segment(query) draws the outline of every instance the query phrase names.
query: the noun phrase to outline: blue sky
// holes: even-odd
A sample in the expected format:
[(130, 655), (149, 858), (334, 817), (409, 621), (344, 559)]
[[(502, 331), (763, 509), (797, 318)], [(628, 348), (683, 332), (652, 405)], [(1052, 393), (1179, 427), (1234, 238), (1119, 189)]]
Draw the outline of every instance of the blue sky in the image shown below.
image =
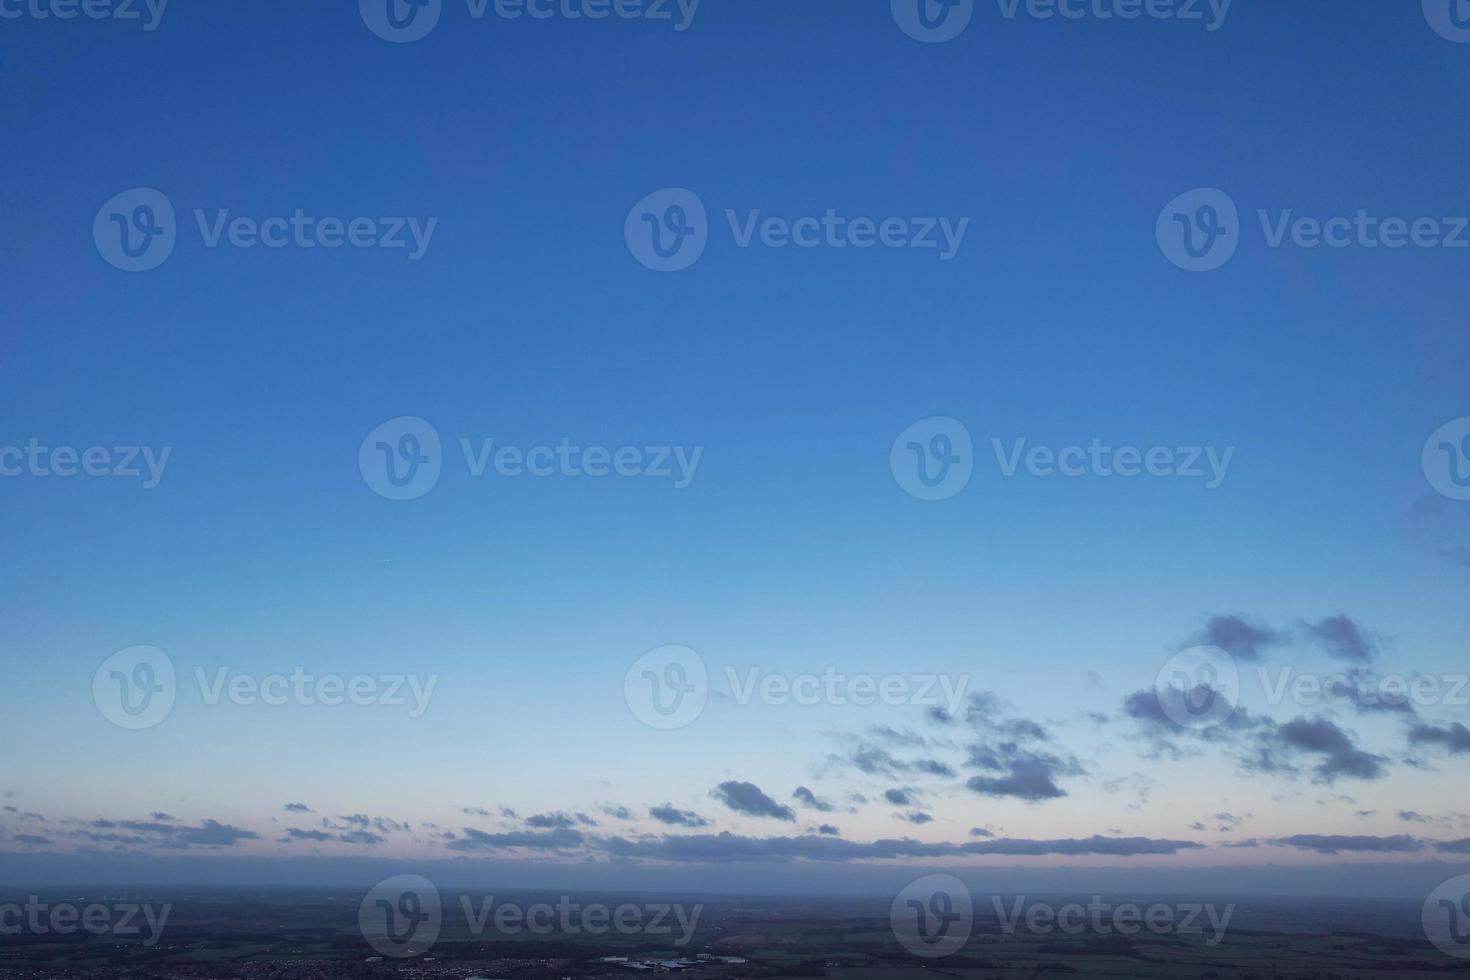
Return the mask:
[[(1319, 673), (1345, 667), (1298, 631), (1339, 615), (1373, 638), (1375, 671), (1443, 675), (1463, 669), (1466, 625), (1463, 503), (1436, 494), (1419, 459), (1430, 432), (1467, 414), (1463, 252), (1447, 248), (1270, 248), (1255, 213), (1452, 219), (1470, 213), (1462, 170), (1470, 48), (1437, 35), (1415, 3), (1235, 3), (1218, 31), (1178, 20), (1012, 19), (983, 1), (959, 38), (931, 45), (905, 36), (885, 3), (702, 3), (688, 31), (655, 21), (477, 18), (450, 0), (432, 34), (404, 45), (374, 37), (353, 5), (170, 5), (155, 31), (126, 22), (21, 18), (0, 23), (8, 359), (0, 445), (172, 447), (157, 488), (127, 479), (3, 477), (5, 724), (30, 747), (3, 778), (11, 803), (0, 851), (70, 851), (89, 820), (144, 820), (154, 811), (257, 833), (223, 851), (432, 859), (450, 852), (429, 830), (511, 832), (534, 813), (587, 813), (589, 837), (681, 834), (646, 814), (666, 802), (745, 838), (806, 834), (829, 817), (761, 818), (710, 796), (724, 782), (751, 782), (781, 805), (799, 784), (853, 809), (832, 816), (844, 840), (965, 841), (976, 826), (1006, 838), (1138, 837), (1210, 844), (1163, 857), (1046, 855), (1032, 863), (1237, 864), (1218, 843), (1318, 835), (1460, 839), (1470, 833), (1455, 806), (1467, 756), (1408, 742), (1406, 719), (1241, 700), (1282, 724), (1320, 714), (1385, 763), (1375, 778), (1314, 782), (1308, 752), (1295, 774), (1242, 772), (1239, 749), (1174, 737), (1185, 757), (1160, 756), (1124, 703), (1217, 616), (1291, 633), (1261, 663)], [(967, 752), (984, 731), (947, 732), (914, 707), (734, 705), (718, 696), (725, 670), (947, 675), (1045, 727), (1050, 757), (1076, 760), (1063, 797), (1035, 800), (968, 790)], [(437, 676), (422, 718), (383, 706), (207, 705), (186, 682), (171, 717), (148, 731), (121, 732), (92, 703), (92, 675), (110, 654), (141, 643), (166, 650), (180, 671)], [(194, 213), (436, 219), (430, 246), (414, 261), (403, 250), (205, 247)], [(471, 477), (459, 439), (516, 446), (703, 447), (694, 480)], [(1234, 448), (1226, 479), (1003, 476), (991, 442), (1067, 447), (1099, 439), (1112, 445)], [(969, 219), (960, 250), (737, 247), (724, 214)], [(718, 680), (707, 712), (679, 734), (648, 729), (623, 703), (623, 675), (642, 653), (671, 643), (698, 650)], [(1170, 200), (1202, 186), (1223, 189), (1240, 209), (1239, 252), (1216, 272), (1182, 272), (1161, 252), (1154, 223)], [(691, 189), (709, 210), (709, 248), (688, 270), (662, 274), (639, 265), (623, 236), (630, 207), (669, 187)], [(178, 244), (158, 269), (128, 274), (100, 256), (90, 230), (105, 201), (136, 186), (159, 189), (177, 211)], [(419, 500), (384, 500), (358, 473), (359, 444), (384, 420), (423, 417), (443, 439), (443, 476)], [(889, 447), (912, 422), (955, 417), (974, 438), (973, 479), (949, 500), (917, 501), (890, 473)], [(951, 756), (955, 779), (889, 779), (839, 764), (877, 725), (920, 734), (909, 755)], [(374, 844), (276, 842), (288, 826), (319, 831), (353, 813), (411, 824)], [(1307, 865), (1353, 858), (1261, 843), (1255, 857)], [(1435, 703), (1416, 721), (1447, 731), (1470, 710)], [(1219, 811), (1253, 816), (1229, 833), (1189, 826)], [(892, 788), (917, 789), (922, 806), (877, 803)]]

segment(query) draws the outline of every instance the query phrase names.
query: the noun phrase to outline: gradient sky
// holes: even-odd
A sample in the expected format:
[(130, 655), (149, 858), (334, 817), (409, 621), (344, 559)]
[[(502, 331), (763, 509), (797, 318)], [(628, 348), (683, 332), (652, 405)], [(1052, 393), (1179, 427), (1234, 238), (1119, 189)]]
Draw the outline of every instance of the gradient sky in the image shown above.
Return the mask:
[[(830, 821), (847, 841), (1008, 839), (1134, 837), (1210, 844), (1162, 856), (1040, 855), (1030, 865), (1332, 864), (1385, 857), (1271, 843), (1300, 834), (1446, 841), (1470, 836), (1463, 791), (1469, 754), (1409, 743), (1404, 717), (1264, 703), (1249, 682), (1240, 703), (1281, 723), (1320, 715), (1384, 763), (1378, 778), (1314, 780), (1309, 752), (1295, 774), (1244, 771), (1230, 746), (1171, 736), (1175, 759), (1123, 705), (1218, 615), (1289, 632), (1344, 615), (1374, 643), (1373, 670), (1413, 675), (1465, 671), (1465, 506), (1434, 493), (1419, 460), (1430, 432), (1469, 413), (1465, 251), (1267, 248), (1254, 214), (1466, 216), (1470, 47), (1436, 35), (1415, 2), (1236, 3), (1219, 31), (1177, 21), (1009, 20), (983, 1), (964, 35), (939, 45), (907, 38), (884, 3), (705, 0), (690, 30), (649, 22), (475, 19), (449, 0), (437, 30), (417, 43), (389, 45), (366, 30), (355, 4), (172, 4), (157, 31), (110, 21), (0, 20), (6, 367), (0, 444), (172, 446), (164, 481), (0, 477), (3, 729), (20, 751), (1, 774), (0, 852), (72, 852), (95, 820), (213, 821), (259, 834), (223, 852), (428, 859), (453, 853), (430, 830), (522, 831), (530, 814), (586, 812), (588, 839), (688, 833), (799, 837)], [(1076, 761), (1059, 798), (1037, 801), (967, 789), (973, 727), (935, 724), (919, 707), (740, 706), (716, 695), (699, 721), (675, 733), (643, 726), (623, 702), (623, 674), (643, 652), (670, 643), (697, 649), (713, 671), (940, 673), (1003, 699), (995, 717), (1036, 721), (1050, 755)], [(181, 670), (435, 675), (431, 708), (205, 705), (187, 682), (171, 717), (147, 732), (120, 731), (92, 703), (92, 673), (113, 652), (140, 643), (165, 649)], [(704, 447), (695, 481), (471, 478), (458, 456), (457, 440)], [(439, 219), (424, 258), (386, 250), (207, 249), (192, 230), (194, 210)], [(737, 248), (723, 225), (725, 208), (776, 215), (968, 217), (961, 252)], [(990, 440), (1084, 446), (1094, 436), (1114, 445), (1235, 447), (1226, 481), (1001, 476)], [(708, 252), (688, 271), (659, 275), (634, 261), (622, 232), (635, 201), (666, 186), (695, 190), (714, 220)], [(100, 258), (90, 231), (102, 203), (133, 186), (161, 189), (179, 211), (180, 244), (160, 269), (128, 275)], [(1220, 271), (1190, 275), (1160, 254), (1154, 221), (1171, 198), (1198, 186), (1229, 192), (1243, 215), (1239, 254)], [(385, 501), (358, 474), (358, 446), (372, 428), (399, 415), (429, 419), (446, 443), (444, 476), (421, 500)], [(976, 440), (975, 478), (949, 501), (916, 501), (889, 473), (889, 446), (913, 421), (959, 418)], [(843, 763), (881, 725), (921, 736), (895, 756), (944, 759), (958, 775), (884, 777)], [(710, 795), (725, 781), (752, 782), (783, 806), (800, 784), (841, 806), (789, 820), (739, 813)], [(339, 833), (352, 813), (408, 824), (376, 844), (277, 841), (287, 828)], [(1261, 664), (1325, 673), (1350, 665), (1294, 635)], [(702, 814), (707, 828), (674, 828), (648, 816), (659, 803)], [(1433, 705), (1416, 722), (1449, 730), (1470, 708)], [(912, 807), (882, 800), (895, 787), (918, 791)], [(584, 861), (588, 852), (538, 849), (531, 856)]]

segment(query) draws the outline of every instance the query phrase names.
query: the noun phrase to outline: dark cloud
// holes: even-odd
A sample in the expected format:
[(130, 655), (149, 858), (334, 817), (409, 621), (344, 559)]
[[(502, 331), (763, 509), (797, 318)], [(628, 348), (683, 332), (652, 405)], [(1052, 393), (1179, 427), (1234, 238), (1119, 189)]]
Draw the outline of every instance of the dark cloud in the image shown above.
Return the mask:
[(39, 846), (50, 845), (52, 842), (49, 838), (42, 836), (30, 834), (16, 834), (12, 838), (20, 843), (32, 846)]
[(1211, 819), (1217, 823), (1216, 828), (1218, 832), (1226, 833), (1235, 831), (1241, 823), (1248, 819), (1251, 815), (1238, 816), (1229, 812), (1223, 811), (1214, 814)]
[(934, 820), (933, 816), (923, 811), (912, 811), (908, 813), (900, 815), (899, 819), (912, 823), (921, 825), (929, 823)]
[(1398, 818), (1403, 821), (1424, 824), (1429, 824), (1431, 820), (1418, 812), (1413, 810), (1400, 810), (1397, 814)]
[(603, 813), (613, 818), (626, 821), (633, 819), (633, 813), (628, 807), (620, 805), (603, 804), (599, 808)]
[(1327, 855), (1334, 855), (1345, 852), (1360, 853), (1366, 852), (1379, 853), (1409, 853), (1422, 850), (1424, 845), (1413, 837), (1406, 835), (1400, 835), (1385, 837), (1361, 835), (1340, 836), (1331, 835), (1300, 834), (1291, 836), (1251, 842), (1293, 847)]
[(972, 827), (969, 832), (972, 837), (994, 838), (995, 834), (991, 830), (980, 827)]
[(794, 822), (796, 817), (792, 808), (778, 803), (752, 783), (732, 780), (724, 782), (711, 791), (711, 796), (722, 802), (733, 811), (751, 816), (765, 817)]
[(1357, 748), (1347, 733), (1328, 720), (1320, 717), (1310, 720), (1301, 717), (1278, 727), (1274, 738), (1287, 749), (1323, 756), (1322, 760), (1314, 769), (1318, 780), (1330, 784), (1341, 778), (1371, 780), (1380, 778), (1386, 774), (1384, 763), (1388, 761), (1385, 757), (1371, 754)]
[(650, 808), (650, 817), (665, 824), (695, 828), (709, 826), (711, 822), (693, 811), (678, 809), (669, 804)]
[(1463, 724), (1456, 722), (1444, 727), (1425, 724), (1414, 725), (1409, 732), (1409, 742), (1414, 745), (1424, 745), (1440, 747), (1452, 754), (1460, 754), (1470, 752), (1470, 730)]
[(317, 830), (304, 830), (296, 828), (287, 828), (285, 837), (278, 839), (284, 843), (303, 841), (320, 842), (336, 842), (361, 845), (376, 846), (385, 842), (386, 837), (365, 829), (355, 829), (336, 832)]
[(971, 765), (1003, 775), (971, 777), (965, 785), (980, 795), (1018, 798), (1031, 803), (1068, 796), (1067, 792), (1056, 783), (1059, 776), (1083, 774), (1083, 770), (1076, 762), (1053, 754), (1025, 750), (1012, 743), (1002, 743), (996, 746), (977, 745), (972, 750)]
[(798, 786), (792, 794), (794, 798), (807, 807), (822, 812), (832, 812), (835, 808), (831, 803), (818, 797), (808, 788), (804, 786)]
[(1073, 757), (1059, 755), (1036, 747), (1052, 741), (1044, 726), (1032, 720), (1012, 715), (1009, 705), (992, 692), (980, 692), (970, 697), (965, 712), (965, 720), (975, 731), (978, 739), (968, 746), (969, 758), (966, 765), (989, 773), (970, 778), (965, 785), (980, 795), (1015, 798), (1036, 802), (1067, 796), (1067, 792), (1058, 785), (1057, 778), (1086, 773)]
[[(1207, 743), (1229, 743), (1245, 732), (1273, 727), (1273, 723), (1233, 704), (1225, 693), (1205, 682), (1187, 690), (1169, 684), (1161, 691), (1151, 688), (1128, 694), (1123, 700), (1123, 714), (1135, 721), (1151, 749), (1150, 757), (1166, 755), (1177, 759), (1182, 753), (1175, 739)], [(1219, 724), (1197, 728), (1183, 726), (1173, 719), (1206, 715), (1219, 718)]]
[(904, 775), (925, 774), (949, 778), (956, 776), (953, 768), (940, 760), (929, 758), (910, 760), (901, 759), (879, 746), (861, 743), (850, 751), (847, 761), (864, 773), (897, 779)]
[(281, 838), (281, 842), (300, 841), (327, 842), (337, 839), (336, 834), (318, 830), (305, 830), (297, 828), (287, 828), (285, 837)]
[(819, 834), (831, 836), (838, 836), (840, 833), (839, 829), (834, 825), (828, 824), (822, 824), (816, 829)]
[(868, 736), (878, 741), (901, 747), (921, 748), (931, 745), (931, 740), (923, 735), (908, 729), (899, 730), (889, 726), (870, 726), (867, 732)]
[(1239, 659), (1249, 661), (1260, 661), (1268, 650), (1284, 643), (1284, 636), (1279, 632), (1264, 626), (1258, 625), (1239, 615), (1222, 615), (1211, 618), (1202, 630), (1195, 636), (1191, 645), (1206, 645), (1220, 648)]
[(787, 862), (800, 860), (834, 862), (912, 858), (925, 859), (983, 854), (1018, 856), (1053, 855), (1165, 855), (1204, 847), (1197, 842), (1096, 836), (1090, 838), (1054, 840), (1002, 839), (949, 843), (926, 843), (909, 838), (876, 840), (870, 843), (851, 842), (840, 838), (820, 835), (756, 838), (724, 833), (701, 835), (668, 835), (631, 841), (617, 836), (602, 842), (606, 851), (614, 857), (627, 859), (696, 862)]
[(560, 811), (533, 815), (526, 818), (525, 822), (527, 826), (536, 829), (545, 829), (568, 828), (576, 826), (595, 826), (596, 822), (585, 814), (580, 812), (570, 814)]
[(1437, 850), (1448, 853), (1463, 854), (1470, 854), (1470, 836), (1459, 840), (1436, 842), (1434, 845)]
[(354, 828), (360, 831), (375, 830), (380, 834), (386, 834), (398, 832), (406, 832), (410, 830), (409, 824), (384, 817), (374, 817), (364, 814), (352, 814), (338, 817), (335, 821), (323, 818), (322, 825), (328, 829), (341, 830), (350, 830)]
[(1339, 615), (1326, 618), (1314, 624), (1304, 622), (1302, 629), (1307, 638), (1319, 645), (1328, 655), (1337, 659), (1361, 663), (1366, 663), (1372, 660), (1377, 651), (1377, 639), (1347, 616)]
[(182, 850), (193, 848), (220, 848), (233, 847), (244, 841), (260, 839), (258, 833), (207, 819), (196, 827), (169, 821), (152, 820), (148, 821), (105, 819), (92, 820), (86, 826), (91, 829), (74, 832), (71, 836), (97, 843), (109, 843), (121, 846)]
[(205, 819), (201, 826), (195, 827), (167, 825), (169, 829), (168, 833), (186, 845), (191, 846), (222, 847), (234, 846), (242, 841), (260, 839), (257, 833), (221, 823), (214, 820)]
[(890, 803), (896, 806), (907, 806), (911, 804), (913, 800), (912, 791), (905, 789), (890, 789), (884, 792), (885, 799)]
[(283, 811), (291, 813), (313, 813), (314, 811), (305, 804), (297, 802), (292, 802), (284, 805)]
[(586, 838), (582, 832), (574, 829), (563, 828), (547, 831), (515, 831), (500, 833), (487, 833), (471, 828), (463, 828), (463, 835), (445, 845), (453, 850), (462, 852), (516, 849), (555, 851), (574, 849), (584, 845)]
[(1139, 837), (1095, 836), (1089, 838), (1053, 840), (1001, 839), (966, 843), (960, 846), (965, 853), (980, 854), (1027, 855), (1057, 854), (1062, 855), (1105, 855), (1124, 856), (1173, 854), (1181, 850), (1203, 849), (1205, 845), (1195, 842)]
[(1341, 677), (1332, 679), (1327, 685), (1329, 694), (1335, 699), (1348, 701), (1361, 713), (1385, 712), (1416, 715), (1407, 693), (1400, 691), (1384, 690), (1376, 675), (1367, 670), (1356, 669)]
[(160, 822), (174, 822), (177, 818), (165, 812), (156, 811), (150, 814), (152, 820)]

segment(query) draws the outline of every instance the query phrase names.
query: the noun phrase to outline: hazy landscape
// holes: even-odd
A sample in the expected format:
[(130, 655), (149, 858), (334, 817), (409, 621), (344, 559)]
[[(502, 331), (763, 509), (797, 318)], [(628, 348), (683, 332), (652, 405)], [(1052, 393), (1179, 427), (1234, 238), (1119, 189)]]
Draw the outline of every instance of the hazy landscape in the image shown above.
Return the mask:
[[(1230, 927), (1218, 937), (1207, 927), (1198, 933), (1125, 935), (1089, 930), (1073, 934), (1008, 931), (987, 900), (975, 909), (973, 934), (963, 948), (938, 960), (915, 955), (896, 940), (883, 899), (791, 899), (617, 894), (467, 893), (445, 902), (438, 939), (412, 959), (385, 958), (371, 947), (357, 925), (361, 892), (293, 891), (99, 892), (40, 895), (42, 901), (172, 904), (165, 929), (155, 944), (121, 941), (116, 937), (7, 937), (0, 941), (0, 978), (85, 977), (390, 977), (555, 980), (562, 978), (626, 978), (637, 972), (684, 974), (694, 978), (832, 977), (836, 980), (913, 980), (936, 975), (970, 980), (1077, 975), (1100, 977), (1328, 978), (1427, 977), (1470, 974), (1470, 964), (1448, 962), (1423, 938), (1417, 908), (1406, 902), (1213, 896), (1204, 902), (1234, 909)], [(511, 903), (520, 908), (569, 901), (585, 907), (678, 905), (699, 919), (686, 944), (673, 916), (671, 938), (637, 933), (590, 935), (583, 920), (534, 936), (483, 920), (482, 910)], [(1094, 896), (1026, 896), (1056, 907), (1095, 900)], [(1104, 896), (1108, 904), (1175, 901), (1162, 896)], [(1006, 906), (1018, 896), (997, 896)]]

